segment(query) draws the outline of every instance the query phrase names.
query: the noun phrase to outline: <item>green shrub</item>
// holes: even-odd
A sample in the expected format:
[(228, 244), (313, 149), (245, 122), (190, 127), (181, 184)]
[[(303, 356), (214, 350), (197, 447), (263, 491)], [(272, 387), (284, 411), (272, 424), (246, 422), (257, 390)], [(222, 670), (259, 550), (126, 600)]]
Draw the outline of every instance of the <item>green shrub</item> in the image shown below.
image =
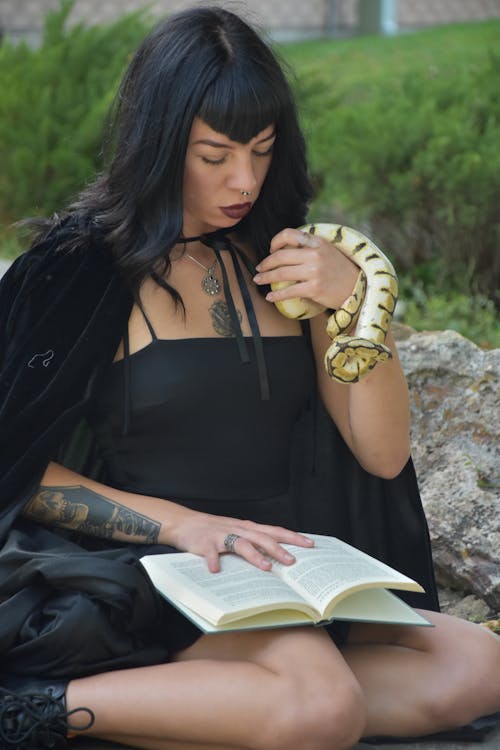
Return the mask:
[(400, 278), (400, 308), (399, 320), (419, 331), (452, 329), (484, 348), (500, 348), (500, 321), (493, 300), (481, 294), (467, 294), (450, 290), (443, 292), (429, 292), (422, 281), (405, 275)]
[(87, 27), (80, 25), (67, 28), (66, 21), (75, 0), (61, 0), (60, 9), (47, 15), (42, 44), (35, 50), (25, 44), (15, 45), (5, 40), (0, 48), (0, 222), (8, 223), (33, 214), (47, 215), (62, 207), (98, 169), (103, 122), (118, 81), (131, 53), (145, 33), (147, 27), (144, 15), (139, 13), (127, 15), (111, 25)]
[(312, 170), (318, 193), (312, 212), (314, 219), (339, 220), (364, 229), (395, 261), (397, 267), (403, 271), (423, 262), (442, 259), (444, 290), (460, 284), (462, 292), (485, 293), (493, 299), (500, 285), (500, 98), (498, 92), (500, 57), (494, 46), (498, 39), (499, 23), (428, 31), (394, 39), (321, 43), (322, 54), (313, 60), (299, 48), (298, 88), (310, 150)]

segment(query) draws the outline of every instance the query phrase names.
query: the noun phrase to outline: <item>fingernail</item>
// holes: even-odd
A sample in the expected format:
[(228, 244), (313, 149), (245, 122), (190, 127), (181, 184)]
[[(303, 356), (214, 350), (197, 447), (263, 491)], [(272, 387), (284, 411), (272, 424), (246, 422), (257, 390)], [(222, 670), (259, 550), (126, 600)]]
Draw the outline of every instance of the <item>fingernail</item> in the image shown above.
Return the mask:
[(295, 557), (289, 553), (285, 553), (284, 555), (284, 559), (287, 561), (291, 562), (295, 561)]
[(273, 302), (274, 300), (274, 294), (271, 292), (267, 294), (265, 298), (268, 302), (269, 301)]
[(261, 276), (260, 274), (257, 274), (253, 277), (253, 281), (257, 283), (261, 280)]
[(309, 246), (314, 247), (319, 247), (320, 243), (318, 239), (311, 237), (308, 241)]
[(255, 270), (260, 271), (260, 265), (256, 265), (255, 268)]

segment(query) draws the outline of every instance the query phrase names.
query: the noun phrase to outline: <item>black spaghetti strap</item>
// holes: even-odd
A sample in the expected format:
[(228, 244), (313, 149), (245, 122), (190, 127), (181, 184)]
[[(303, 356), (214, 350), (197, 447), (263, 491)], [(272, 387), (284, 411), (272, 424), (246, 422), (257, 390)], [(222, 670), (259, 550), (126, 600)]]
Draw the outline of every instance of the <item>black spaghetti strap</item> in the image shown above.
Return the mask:
[(123, 385), (124, 391), (123, 395), (124, 399), (123, 406), (124, 407), (123, 418), (122, 435), (125, 436), (129, 433), (131, 408), (130, 399), (130, 348), (129, 341), (128, 320), (127, 322), (123, 337), (124, 356), (123, 369)]
[(142, 314), (151, 336), (153, 341), (158, 341), (157, 337), (153, 327), (145, 311), (139, 296), (137, 295), (136, 301), (139, 308)]

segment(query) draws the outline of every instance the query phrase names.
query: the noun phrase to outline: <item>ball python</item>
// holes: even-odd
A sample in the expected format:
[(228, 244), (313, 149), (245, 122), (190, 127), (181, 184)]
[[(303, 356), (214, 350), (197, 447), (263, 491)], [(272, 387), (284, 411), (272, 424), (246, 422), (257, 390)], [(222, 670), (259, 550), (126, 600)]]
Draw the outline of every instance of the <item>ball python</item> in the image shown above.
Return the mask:
[[(392, 352), (384, 343), (397, 300), (398, 286), (395, 270), (388, 258), (372, 241), (355, 229), (337, 224), (317, 223), (299, 227), (300, 231), (325, 238), (361, 268), (353, 292), (328, 318), (326, 329), (332, 341), (325, 354), (324, 361), (326, 371), (333, 380), (344, 383), (356, 383), (378, 364), (392, 358)], [(295, 298), (274, 303), (279, 311), (288, 318), (303, 319), (314, 317), (327, 308), (305, 298)], [(275, 282), (270, 285), (273, 290), (284, 288), (295, 282)], [(355, 328), (352, 335), (345, 333), (354, 324)]]

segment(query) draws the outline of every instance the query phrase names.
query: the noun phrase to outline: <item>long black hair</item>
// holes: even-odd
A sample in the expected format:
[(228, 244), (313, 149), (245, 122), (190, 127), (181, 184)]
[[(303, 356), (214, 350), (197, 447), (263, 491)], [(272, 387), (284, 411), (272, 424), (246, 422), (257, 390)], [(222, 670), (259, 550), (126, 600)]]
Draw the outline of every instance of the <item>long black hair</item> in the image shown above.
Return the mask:
[(139, 47), (126, 72), (111, 110), (106, 139), (107, 166), (102, 174), (83, 191), (67, 212), (79, 220), (80, 225), (93, 226), (111, 247), (119, 269), (134, 286), (163, 261), (163, 272), (169, 269), (169, 252), (181, 235), (183, 222), (183, 176), (186, 151), (193, 120), (198, 116), (213, 129), (238, 142), (245, 143), (273, 123), (277, 135), (270, 167), (259, 197), (250, 213), (235, 229), (237, 236), (251, 245), (259, 257), (267, 255), (271, 238), (285, 226), (297, 226), (304, 222), (311, 193), (307, 171), (304, 140), (299, 127), (293, 95), (282, 67), (273, 51), (255, 30), (233, 13), (219, 7), (195, 7), (172, 15), (155, 26)]

